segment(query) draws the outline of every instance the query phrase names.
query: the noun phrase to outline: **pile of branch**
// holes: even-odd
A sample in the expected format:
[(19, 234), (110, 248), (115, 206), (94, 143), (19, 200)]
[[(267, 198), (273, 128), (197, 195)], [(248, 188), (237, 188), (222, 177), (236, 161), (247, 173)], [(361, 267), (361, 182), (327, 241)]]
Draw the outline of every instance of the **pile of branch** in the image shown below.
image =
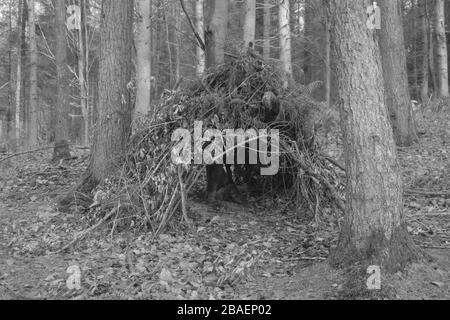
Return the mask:
[[(204, 167), (192, 165), (179, 168), (171, 162), (171, 152), (174, 144), (171, 140), (171, 135), (176, 129), (183, 128), (193, 131), (194, 121), (202, 120), (204, 128), (215, 128), (221, 130), (231, 128), (254, 129), (276, 128), (281, 130), (280, 149), (282, 168), (278, 177), (271, 177), (271, 181), (282, 180), (288, 175), (292, 179), (291, 187), (295, 200), (308, 204), (312, 212), (318, 214), (320, 204), (333, 203), (342, 209), (339, 193), (340, 182), (334, 166), (318, 153), (314, 143), (313, 130), (309, 129), (314, 121), (314, 114), (320, 113), (323, 106), (312, 99), (310, 94), (319, 84), (315, 83), (307, 87), (301, 86), (293, 90), (283, 88), (283, 79), (277, 68), (253, 57), (244, 56), (209, 71), (203, 78), (186, 88), (166, 93), (157, 109), (156, 117), (145, 117), (138, 120), (127, 155), (122, 177), (115, 182), (115, 186), (108, 189), (114, 193), (121, 193), (120, 199), (127, 198), (126, 202), (130, 204), (152, 229), (157, 234), (161, 232), (186, 200), (186, 196), (202, 175)], [(269, 111), (263, 102), (268, 92), (279, 99), (280, 109), (267, 121)]]

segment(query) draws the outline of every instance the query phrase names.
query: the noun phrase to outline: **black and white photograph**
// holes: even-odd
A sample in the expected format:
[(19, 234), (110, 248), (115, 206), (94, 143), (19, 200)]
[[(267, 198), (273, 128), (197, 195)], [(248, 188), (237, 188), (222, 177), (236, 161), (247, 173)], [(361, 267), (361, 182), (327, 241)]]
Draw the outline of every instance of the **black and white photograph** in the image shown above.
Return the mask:
[(170, 303), (158, 310), (170, 318), (277, 318), (297, 301), (402, 300), (450, 300), (450, 95), (449, 90), (450, 0), (0, 0), (0, 301), (8, 301), (158, 301)]

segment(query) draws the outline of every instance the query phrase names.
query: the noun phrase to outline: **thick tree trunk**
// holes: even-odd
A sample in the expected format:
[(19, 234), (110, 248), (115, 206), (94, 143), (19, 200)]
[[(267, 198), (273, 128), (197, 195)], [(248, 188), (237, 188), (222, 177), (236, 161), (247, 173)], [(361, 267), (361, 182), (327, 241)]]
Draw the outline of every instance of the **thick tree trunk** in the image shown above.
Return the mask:
[(421, 1), (422, 27), (422, 43), (423, 47), (422, 60), (422, 71), (421, 94), (421, 100), (423, 104), (427, 103), (429, 98), (429, 59), (428, 61), (429, 53), (429, 31), (428, 24), (429, 26), (428, 17), (428, 10), (426, 1)]
[(449, 97), (448, 74), (448, 61), (447, 46), (445, 26), (445, 21), (444, 0), (436, 0), (435, 15), (435, 26), (437, 42), (437, 59), (438, 71), (437, 69), (438, 77), (439, 89), (438, 93), (440, 97)]
[(205, 30), (206, 56), (207, 66), (210, 67), (216, 65), (223, 64), (225, 56), (225, 44), (228, 26), (228, 12), (229, 0), (211, 0), (208, 2), (209, 6), (209, 18)]
[(278, 0), (279, 16), (279, 27), (280, 49), (280, 57), (283, 73), (284, 71), (285, 81), (284, 85), (286, 88), (294, 82), (293, 75), (292, 65), (291, 46), (291, 41), (290, 18), (290, 7), (289, 0)]
[(263, 56), (265, 60), (266, 60), (270, 59), (271, 55), (271, 35), (272, 35), (271, 31), (272, 27), (271, 18), (272, 0), (264, 0), (264, 8), (263, 19), (264, 23), (263, 36)]
[(54, 156), (56, 158), (70, 158), (70, 153), (68, 147), (65, 151), (59, 146), (67, 145), (68, 135), (68, 120), (69, 102), (68, 98), (69, 80), (69, 72), (67, 64), (67, 51), (66, 28), (66, 5), (65, 0), (55, 0), (55, 13), (56, 17), (55, 21), (56, 43), (56, 51), (55, 55), (56, 59), (57, 79), (57, 99), (55, 111), (56, 115), (55, 142), (55, 147), (56, 145)]
[(38, 143), (38, 105), (39, 101), (38, 96), (38, 80), (37, 76), (38, 60), (38, 56), (36, 38), (36, 32), (35, 27), (36, 23), (35, 18), (35, 0), (29, 0), (28, 7), (29, 35), (30, 59), (30, 72), (29, 76), (30, 78), (29, 101), (30, 114), (29, 115), (29, 133), (28, 131), (29, 145), (32, 146), (36, 146)]
[(244, 48), (247, 48), (251, 46), (253, 48), (255, 43), (256, 23), (256, 0), (245, 0), (245, 11), (244, 33), (243, 37), (244, 41)]
[(384, 82), (387, 107), (389, 111), (394, 134), (394, 138), (398, 146), (409, 146), (416, 142), (417, 138), (411, 104), (411, 100), (409, 91), (406, 61), (406, 54), (404, 44), (404, 36), (402, 23), (400, 15), (400, 2), (397, 0), (383, 0), (379, 2), (381, 10), (382, 22), (380, 36), (380, 47), (382, 58), (382, 64), (384, 75)]
[(136, 44), (137, 54), (137, 73), (136, 77), (137, 81), (137, 88), (136, 99), (135, 116), (148, 114), (150, 112), (151, 98), (151, 0), (137, 0), (137, 11), (140, 15), (137, 30)]
[(416, 257), (416, 252), (407, 232), (403, 211), (402, 185), (395, 145), (384, 100), (384, 91), (383, 76), (379, 49), (374, 39), (373, 31), (366, 27), (366, 1), (340, 0), (330, 0), (330, 7), (332, 30), (332, 51), (337, 73), (339, 104), (344, 141), (347, 178), (346, 216), (338, 246), (332, 256), (332, 262), (342, 266), (358, 262), (378, 265), (390, 271), (401, 269), (408, 262)]
[(100, 43), (101, 47), (99, 73), (99, 102), (98, 119), (93, 150), (87, 174), (87, 178), (84, 182), (84, 189), (88, 190), (105, 179), (116, 171), (118, 165), (126, 152), (126, 147), (131, 131), (131, 121), (132, 115), (131, 94), (127, 88), (131, 80), (132, 60), (131, 61), (133, 34), (132, 25), (134, 4), (132, 0), (126, 1), (104, 0), (102, 10), (101, 37)]

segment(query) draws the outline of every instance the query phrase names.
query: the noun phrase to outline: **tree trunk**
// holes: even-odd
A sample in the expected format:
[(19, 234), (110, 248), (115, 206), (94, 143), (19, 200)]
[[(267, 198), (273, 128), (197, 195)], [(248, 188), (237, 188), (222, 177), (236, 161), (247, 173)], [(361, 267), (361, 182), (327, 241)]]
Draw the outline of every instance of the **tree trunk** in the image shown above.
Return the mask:
[(101, 47), (99, 73), (99, 104), (97, 128), (95, 135), (94, 145), (86, 177), (82, 185), (83, 189), (90, 191), (94, 187), (116, 171), (118, 165), (126, 152), (126, 147), (131, 131), (132, 106), (131, 101), (131, 92), (127, 89), (131, 79), (132, 61), (133, 17), (134, 1), (104, 0), (102, 8), (101, 38), (100, 43)]
[(15, 134), (16, 146), (19, 148), (22, 131), (21, 109), (22, 93), (22, 51), (23, 33), (21, 32), (23, 16), (22, 12), (24, 9), (24, 0), (19, 0), (18, 7), (18, 12), (17, 27), (18, 33), (17, 54), (16, 77), (15, 100)]
[(264, 3), (264, 14), (263, 18), (264, 22), (263, 39), (263, 56), (265, 60), (266, 60), (270, 59), (271, 55), (271, 31), (272, 27), (271, 22), (271, 18), (272, 0), (265, 0)]
[(66, 150), (62, 150), (61, 145), (67, 145), (68, 135), (68, 120), (69, 102), (68, 98), (69, 80), (69, 72), (67, 64), (67, 51), (66, 28), (66, 7), (65, 0), (55, 0), (55, 11), (56, 17), (55, 21), (56, 39), (56, 52), (55, 56), (56, 60), (57, 78), (57, 99), (55, 111), (56, 115), (55, 120), (56, 120), (55, 137), (55, 146), (59, 147), (55, 149), (54, 158), (70, 158), (70, 153), (68, 147)]
[(205, 29), (206, 57), (207, 65), (209, 67), (225, 63), (224, 62), (225, 54), (225, 44), (228, 27), (228, 12), (229, 0), (211, 0), (208, 2), (209, 6), (209, 19)]
[(280, 49), (280, 57), (283, 73), (284, 71), (285, 80), (284, 87), (288, 87), (294, 82), (293, 75), (292, 67), (291, 44), (290, 17), (290, 9), (289, 0), (278, 0), (279, 16), (279, 27)]
[(136, 101), (135, 116), (148, 114), (150, 112), (151, 98), (151, 0), (137, 0), (137, 12), (140, 14), (138, 26), (138, 30), (136, 39), (137, 61), (137, 86)]
[(380, 35), (380, 46), (384, 76), (385, 91), (387, 107), (389, 111), (394, 134), (394, 138), (398, 146), (409, 146), (416, 142), (417, 138), (411, 106), (411, 100), (409, 91), (406, 61), (406, 54), (404, 44), (404, 36), (402, 22), (400, 16), (400, 2), (397, 0), (383, 0), (379, 2), (381, 10), (382, 20)]
[(449, 97), (448, 76), (448, 69), (447, 46), (445, 28), (445, 19), (444, 4), (444, 0), (436, 0), (435, 15), (435, 26), (437, 42), (437, 51), (438, 79), (439, 89), (438, 93), (440, 97)]
[[(195, 0), (196, 23), (197, 27), (197, 31), (200, 36), (204, 40), (205, 31), (204, 20), (204, 0)], [(206, 62), (205, 51), (199, 46), (197, 46), (196, 49), (197, 60), (196, 71), (197, 76), (200, 77), (203, 75), (206, 67)]]
[(422, 11), (421, 9), (422, 19), (422, 40), (423, 44), (422, 65), (422, 71), (421, 94), (421, 98), (422, 104), (428, 103), (429, 93), (429, 63), (428, 59), (429, 55), (429, 44), (428, 37), (429, 33), (428, 26), (429, 22), (428, 21), (428, 10), (426, 1), (421, 2)]
[(29, 106), (30, 110), (29, 119), (29, 130), (28, 134), (29, 140), (29, 146), (34, 146), (38, 145), (38, 105), (39, 101), (38, 96), (38, 80), (37, 76), (38, 60), (38, 56), (36, 38), (36, 32), (35, 27), (36, 23), (35, 18), (35, 0), (29, 0), (28, 7), (29, 35), (30, 57), (30, 73)]
[[(89, 144), (89, 117), (88, 98), (86, 66), (87, 61), (85, 46), (85, 41), (83, 29), (85, 29), (86, 26), (83, 19), (83, 15), (82, 14), (80, 28), (78, 31), (78, 73), (80, 89), (80, 103), (83, 119), (84, 124), (83, 129), (83, 144), (87, 147)], [(84, 11), (85, 5), (85, 0), (79, 0), (79, 4), (82, 11)]]
[(338, 246), (332, 255), (332, 263), (343, 266), (359, 262), (381, 266), (389, 271), (399, 270), (416, 256), (416, 250), (407, 232), (403, 211), (402, 185), (395, 145), (384, 100), (383, 76), (379, 49), (374, 39), (374, 31), (368, 29), (366, 25), (367, 19), (365, 1), (342, 0), (330, 0), (330, 8), (332, 31), (332, 51), (337, 73), (339, 104), (344, 143), (347, 180), (346, 215)]
[(325, 101), (327, 106), (331, 108), (331, 54), (330, 31), (331, 33), (330, 26), (329, 15), (326, 9), (326, 2), (323, 2), (324, 13), (325, 19), (325, 79), (324, 83), (325, 93)]
[(254, 47), (255, 42), (256, 24), (256, 0), (245, 0), (245, 11), (244, 33), (243, 37), (244, 41), (244, 48)]

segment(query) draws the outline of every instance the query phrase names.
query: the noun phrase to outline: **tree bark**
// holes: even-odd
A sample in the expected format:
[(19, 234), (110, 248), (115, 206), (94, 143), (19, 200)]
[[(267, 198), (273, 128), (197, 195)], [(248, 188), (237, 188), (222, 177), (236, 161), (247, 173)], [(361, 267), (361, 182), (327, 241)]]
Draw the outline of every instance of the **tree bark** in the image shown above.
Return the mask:
[(91, 191), (93, 187), (114, 173), (126, 152), (126, 147), (131, 131), (132, 106), (131, 101), (131, 94), (127, 88), (131, 81), (133, 34), (133, 13), (134, 5), (133, 0), (124, 1), (110, 0), (104, 0), (102, 8), (101, 37), (100, 43), (101, 47), (99, 73), (99, 104), (97, 128), (95, 135), (94, 145), (86, 177), (83, 184), (84, 189)]
[(54, 158), (70, 158), (70, 153), (68, 148), (64, 151), (59, 147), (62, 145), (67, 145), (68, 136), (68, 120), (69, 102), (68, 98), (69, 80), (69, 72), (67, 64), (67, 51), (66, 28), (66, 5), (65, 0), (55, 0), (55, 13), (56, 17), (55, 21), (56, 43), (56, 54), (55, 52), (57, 75), (57, 99), (55, 111), (56, 115), (55, 120), (56, 120), (55, 137), (55, 146), (59, 146), (55, 149)]
[(410, 146), (417, 141), (417, 137), (411, 105), (411, 98), (409, 92), (406, 59), (406, 54), (404, 44), (404, 36), (402, 23), (400, 15), (400, 2), (397, 0), (381, 0), (379, 3), (381, 9), (382, 21), (379, 41), (382, 59), (382, 63), (384, 78), (386, 101), (387, 107), (389, 111), (394, 134), (394, 138), (398, 146)]
[(36, 32), (35, 27), (36, 23), (35, 18), (35, 0), (29, 0), (28, 7), (29, 35), (30, 57), (30, 72), (29, 76), (30, 80), (29, 99), (30, 112), (29, 117), (29, 133), (28, 131), (29, 145), (32, 146), (38, 146), (38, 105), (39, 101), (38, 96), (38, 80), (37, 76), (38, 60), (38, 56), (36, 38)]
[(19, 147), (22, 133), (21, 107), (22, 95), (22, 51), (23, 33), (21, 32), (23, 16), (24, 4), (24, 0), (19, 0), (18, 7), (18, 13), (17, 26), (18, 34), (17, 53), (16, 76), (15, 101), (15, 134), (16, 146)]
[[(197, 27), (197, 31), (204, 43), (205, 28), (204, 23), (204, 0), (195, 0), (196, 23)], [(197, 46), (196, 49), (197, 60), (196, 71), (197, 76), (200, 77), (203, 75), (206, 67), (206, 60), (205, 51), (199, 46)]]
[(439, 89), (438, 93), (440, 97), (449, 97), (448, 74), (448, 63), (447, 46), (445, 24), (445, 19), (444, 0), (436, 0), (435, 13), (435, 27), (437, 42), (437, 49), (438, 79)]
[(395, 145), (384, 100), (384, 88), (380, 54), (379, 49), (374, 39), (374, 32), (366, 27), (366, 1), (330, 0), (330, 10), (332, 34), (331, 38), (333, 59), (335, 63), (337, 74), (339, 105), (344, 142), (345, 159), (347, 176), (346, 215), (337, 248), (333, 252), (331, 260), (335, 265), (344, 266), (360, 262), (370, 265), (378, 265), (389, 271), (395, 271), (401, 269), (416, 256), (417, 252), (407, 232), (403, 210), (402, 185)]
[(422, 43), (423, 47), (422, 60), (422, 71), (421, 94), (421, 98), (422, 104), (428, 103), (429, 93), (429, 59), (428, 61), (429, 53), (429, 41), (428, 34), (429, 36), (428, 24), (429, 26), (428, 17), (428, 10), (426, 1), (421, 1), (421, 11), (422, 17), (421, 21), (422, 31)]
[(265, 60), (269, 60), (271, 56), (271, 35), (272, 35), (271, 31), (272, 27), (271, 18), (272, 0), (265, 0), (264, 3), (264, 8), (263, 19), (264, 23), (263, 36), (263, 56)]
[(294, 82), (293, 75), (292, 67), (291, 44), (290, 16), (290, 7), (289, 0), (278, 0), (279, 16), (279, 27), (280, 49), (280, 57), (282, 69), (284, 73), (285, 78), (284, 87), (286, 88)]
[(244, 33), (243, 37), (244, 41), (244, 48), (254, 47), (255, 42), (256, 24), (256, 0), (245, 0), (245, 11)]
[(229, 0), (211, 0), (208, 2), (209, 6), (209, 18), (205, 30), (206, 54), (207, 67), (223, 64), (225, 60), (225, 44), (228, 27), (228, 12)]
[(151, 104), (151, 0), (137, 0), (137, 11), (140, 15), (137, 30), (136, 44), (137, 54), (137, 87), (136, 100), (135, 117), (139, 115), (145, 115), (150, 112)]
[[(78, 72), (80, 91), (80, 104), (84, 123), (83, 128), (83, 144), (88, 147), (89, 143), (89, 115), (87, 81), (86, 82), (87, 77), (86, 70), (87, 59), (85, 45), (84, 30), (86, 26), (85, 21), (82, 13), (81, 20), (80, 28), (78, 31)], [(85, 0), (79, 0), (79, 4), (82, 11), (84, 11), (85, 5)]]

